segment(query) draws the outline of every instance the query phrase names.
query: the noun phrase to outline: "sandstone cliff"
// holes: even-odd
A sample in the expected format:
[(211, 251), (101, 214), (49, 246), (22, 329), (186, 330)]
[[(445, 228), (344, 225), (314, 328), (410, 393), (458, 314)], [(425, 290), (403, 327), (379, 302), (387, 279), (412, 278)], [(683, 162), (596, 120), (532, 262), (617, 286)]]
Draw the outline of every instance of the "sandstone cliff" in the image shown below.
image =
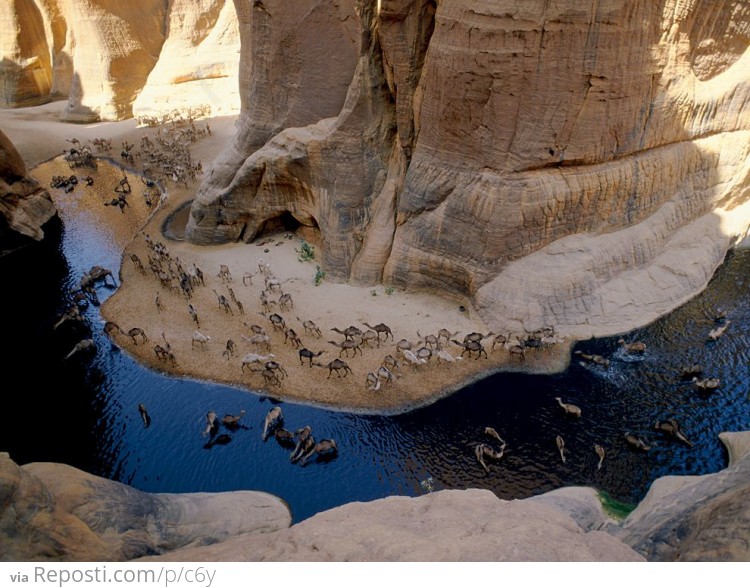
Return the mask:
[(11, 229), (15, 232), (36, 240), (42, 240), (44, 233), (41, 227), (56, 214), (56, 209), (48, 192), (39, 186), (38, 182), (27, 175), (26, 168), (22, 159), (13, 145), (1, 130), (0, 133), (0, 222), (0, 242), (7, 228)]
[(135, 113), (153, 114), (178, 108), (209, 104), (215, 112), (237, 111), (237, 77), (239, 40), (236, 15), (232, 3), (225, 0), (204, 0), (197, 2), (182, 0), (135, 0), (124, 3), (113, 0), (11, 0), (0, 5), (0, 106), (24, 106), (63, 96), (69, 97), (65, 120), (80, 122), (100, 119), (117, 120), (133, 116), (134, 102), (142, 94)]
[[(750, 6), (738, 0), (721, 3), (636, 0), (574, 1), (450, 0), (316, 1), (297, 2), (293, 11), (281, 0), (251, 3), (237, 3), (243, 34), (240, 92), (244, 101), (236, 139), (209, 173), (194, 204), (187, 234), (197, 244), (251, 239), (269, 227), (302, 225), (305, 237), (319, 244), (328, 276), (361, 284), (382, 282), (409, 289), (431, 289), (474, 304), (493, 330), (529, 330), (553, 323), (562, 333), (581, 337), (615, 333), (650, 321), (702, 290), (727, 250), (750, 226), (748, 195), (750, 116), (748, 103)], [(313, 48), (325, 57), (326, 75), (304, 77)]]

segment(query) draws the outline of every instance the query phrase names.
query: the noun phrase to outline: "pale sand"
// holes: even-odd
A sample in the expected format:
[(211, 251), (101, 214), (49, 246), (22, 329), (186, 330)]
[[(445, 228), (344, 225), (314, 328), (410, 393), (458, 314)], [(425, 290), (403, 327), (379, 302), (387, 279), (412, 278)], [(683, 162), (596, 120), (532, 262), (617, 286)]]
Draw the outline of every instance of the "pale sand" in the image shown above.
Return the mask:
[[(389, 294), (383, 286), (355, 287), (324, 279), (318, 287), (314, 283), (316, 261), (298, 261), (299, 236), (289, 239), (282, 233), (257, 239), (272, 242), (201, 247), (181, 241), (167, 240), (161, 233), (163, 223), (179, 206), (194, 197), (197, 181), (187, 189), (170, 184), (168, 198), (143, 227), (129, 228), (120, 276), (120, 289), (101, 306), (102, 319), (116, 322), (124, 331), (141, 326), (148, 336), (147, 344), (136, 344), (126, 335), (114, 333), (114, 342), (141, 362), (161, 371), (241, 386), (259, 394), (347, 411), (396, 413), (427, 404), (494, 372), (512, 370), (546, 374), (564, 369), (570, 358), (570, 343), (543, 350), (529, 350), (523, 363), (499, 347), (492, 352), (490, 339), (485, 341), (489, 359), (464, 358), (453, 363), (438, 363), (434, 357), (428, 365), (413, 367), (405, 365), (395, 372), (401, 377), (376, 392), (366, 390), (365, 374), (378, 368), (386, 354), (397, 356), (395, 342), (403, 338), (417, 344), (419, 334), (436, 334), (441, 327), (457, 333), (457, 340), (472, 331), (486, 333), (490, 330), (472, 313), (470, 301), (449, 301), (427, 293), (396, 290)], [(139, 145), (142, 134), (155, 134), (155, 129), (137, 129), (134, 121), (73, 126), (55, 121), (64, 104), (57, 103), (23, 110), (0, 111), (0, 127), (8, 134), (30, 166), (53, 157), (71, 146), (64, 139), (76, 137), (83, 142), (98, 137), (112, 138), (115, 162), (122, 139)], [(302, 366), (297, 351), (263, 314), (259, 295), (265, 285), (257, 263), (264, 259), (293, 301), (294, 309), (274, 309), (301, 338), (304, 346), (313, 351), (326, 351), (316, 361), (323, 365), (339, 357), (341, 350), (328, 342), (344, 339), (330, 329), (384, 323), (392, 329), (395, 339), (370, 347), (353, 357), (342, 356), (353, 372), (343, 379), (323, 367)], [(192, 345), (192, 334), (196, 327), (188, 312), (188, 301), (179, 293), (163, 289), (151, 271), (141, 274), (129, 258), (134, 252), (146, 263), (149, 252), (142, 233), (164, 242), (173, 258), (178, 258), (188, 270), (195, 263), (205, 274), (206, 286), (197, 288), (191, 303), (197, 308), (201, 333), (212, 337), (205, 349)], [(261, 325), (271, 337), (271, 352), (288, 373), (280, 386), (266, 386), (261, 373), (241, 370), (241, 358), (248, 352), (266, 353), (245, 342), (242, 337), (253, 335), (243, 323)], [(234, 116), (210, 120), (212, 135), (196, 142), (192, 153), (206, 168), (232, 136)], [(67, 165), (58, 161), (39, 166), (32, 174), (48, 186), (51, 174), (70, 175)], [(230, 286), (244, 307), (244, 316), (232, 303), (233, 317), (220, 308), (214, 289), (228, 298)], [(171, 345), (178, 365), (174, 368), (156, 358), (153, 345), (164, 344), (162, 332)], [(102, 165), (95, 175), (96, 186), (115, 185), (119, 171)], [(315, 322), (323, 333), (319, 340), (306, 332), (298, 318)], [(218, 276), (221, 263), (229, 267), (234, 281), (225, 285)], [(223, 356), (228, 338), (238, 346), (233, 357)], [(247, 272), (256, 273), (251, 284), (243, 285), (242, 276)], [(459, 357), (464, 349), (452, 344), (446, 350)], [(154, 301), (158, 291), (165, 308), (159, 313)], [(111, 196), (110, 190), (104, 188), (103, 199)], [(57, 199), (60, 191), (51, 190)]]

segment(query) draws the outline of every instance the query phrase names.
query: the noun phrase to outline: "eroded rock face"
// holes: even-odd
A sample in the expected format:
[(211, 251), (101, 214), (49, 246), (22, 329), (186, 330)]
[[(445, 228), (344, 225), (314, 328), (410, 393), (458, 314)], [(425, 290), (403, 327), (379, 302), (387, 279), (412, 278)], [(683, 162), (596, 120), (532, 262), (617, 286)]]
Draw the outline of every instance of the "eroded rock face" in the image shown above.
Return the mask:
[(720, 438), (727, 448), (730, 458), (729, 466), (720, 472), (701, 476), (668, 476), (657, 479), (640, 505), (626, 520), (621, 530), (614, 530), (617, 536), (651, 561), (750, 561), (750, 545), (747, 540), (750, 529), (750, 432), (720, 434)]
[(488, 490), (470, 489), (466, 490), (445, 490), (414, 498), (395, 496), (367, 503), (352, 503), (320, 513), (287, 529), (261, 537), (236, 538), (210, 547), (180, 550), (169, 555), (172, 561), (436, 561), (644, 561), (634, 551), (603, 531), (585, 531), (570, 517), (554, 507), (528, 500), (502, 501)]
[(224, 493), (166, 494), (151, 494), (138, 491), (123, 484), (96, 477), (62, 464), (36, 463), (20, 467), (12, 461), (7, 453), (0, 453), (0, 558), (4, 561), (60, 560), (67, 561), (120, 561), (148, 555), (167, 553), (179, 547), (205, 545), (236, 535), (273, 532), (287, 527), (292, 523), (289, 510), (280, 499), (262, 492), (241, 491)]
[[(316, 0), (293, 12), (279, 2), (265, 0), (237, 11), (251, 31), (242, 41), (241, 93), (245, 102), (237, 138), (208, 176), (193, 206), (187, 237), (200, 244), (252, 239), (268, 227), (300, 223), (322, 251), (328, 276), (363, 284), (382, 282), (410, 289), (428, 289), (461, 299), (469, 297), (493, 330), (530, 330), (552, 324), (562, 333), (581, 337), (621, 332), (664, 314), (703, 288), (729, 248), (749, 227), (750, 63), (750, 6), (738, 0), (725, 3), (662, 1), (517, 2), (510, 0), (384, 0), (380, 3), (357, 0), (339, 3)], [(313, 9), (329, 15), (351, 9), (346, 25), (357, 29), (356, 67), (338, 72), (351, 78), (341, 110), (289, 115), (289, 101), (311, 103), (332, 85), (314, 78), (300, 85), (297, 66), (315, 23), (304, 19)], [(341, 42), (341, 32), (327, 21), (315, 31), (316, 47)], [(288, 39), (283, 57), (277, 57), (280, 37)], [(269, 101), (270, 86), (279, 99)]]
[(4, 230), (8, 228), (27, 237), (37, 240), (42, 240), (44, 233), (41, 227), (56, 214), (56, 209), (48, 192), (39, 186), (38, 182), (27, 175), (25, 164), (10, 140), (0, 130), (0, 215), (4, 222), (0, 223), (0, 242), (2, 239)]
[(135, 100), (142, 94), (135, 108), (136, 114), (147, 115), (209, 104), (214, 113), (236, 112), (238, 105), (237, 77), (239, 40), (237, 19), (231, 0), (134, 0), (126, 3), (115, 0), (11, 0), (0, 7), (0, 106), (21, 106), (68, 96), (66, 119), (70, 121), (117, 120), (133, 116)]
[(212, 115), (235, 113), (239, 111), (240, 104), (238, 78), (240, 51), (240, 41), (237, 15), (232, 0), (172, 0), (167, 17), (166, 38), (157, 62), (149, 74), (146, 83), (133, 104), (134, 117), (153, 116), (175, 109), (185, 110), (189, 108), (204, 105), (210, 106)]

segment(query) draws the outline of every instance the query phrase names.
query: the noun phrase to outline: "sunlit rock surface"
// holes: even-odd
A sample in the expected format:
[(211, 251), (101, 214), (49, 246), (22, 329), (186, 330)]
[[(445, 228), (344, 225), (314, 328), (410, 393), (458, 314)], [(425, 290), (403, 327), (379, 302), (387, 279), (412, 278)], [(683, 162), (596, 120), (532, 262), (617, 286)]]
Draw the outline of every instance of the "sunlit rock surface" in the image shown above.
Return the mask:
[(68, 97), (65, 120), (80, 122), (99, 120), (118, 120), (136, 115), (153, 116), (167, 111), (209, 105), (213, 113), (237, 112), (239, 105), (237, 78), (239, 55), (238, 21), (231, 0), (132, 0), (125, 2), (109, 0), (5, 0), (0, 7), (0, 106), (21, 106), (40, 103), (53, 98)]
[(7, 453), (0, 453), (0, 558), (4, 561), (56, 560), (65, 561), (121, 561), (152, 554), (165, 554), (180, 547), (210, 544), (240, 534), (266, 533), (288, 527), (291, 522), (291, 516), (287, 507), (280, 499), (262, 492), (241, 491), (224, 493), (154, 494), (138, 491), (126, 485), (90, 475), (66, 465), (49, 463), (35, 463), (20, 467), (12, 461)]
[[(561, 333), (581, 337), (621, 332), (655, 319), (702, 290), (730, 247), (750, 226), (748, 183), (750, 132), (748, 109), (750, 6), (738, 0), (721, 3), (637, 0), (518, 2), (511, 0), (385, 0), (380, 4), (359, 0), (338, 3), (310, 0), (290, 6), (279, 0), (237, 4), (244, 35), (240, 76), (243, 105), (236, 138), (207, 176), (193, 206), (187, 237), (200, 244), (252, 239), (269, 227), (301, 225), (304, 237), (319, 244), (328, 277), (363, 284), (385, 283), (409, 289), (427, 289), (459, 298), (469, 297), (492, 330), (530, 330), (553, 324)], [(330, 67), (327, 75), (303, 77), (312, 39)], [(354, 68), (331, 62), (347, 53), (357, 57)]]

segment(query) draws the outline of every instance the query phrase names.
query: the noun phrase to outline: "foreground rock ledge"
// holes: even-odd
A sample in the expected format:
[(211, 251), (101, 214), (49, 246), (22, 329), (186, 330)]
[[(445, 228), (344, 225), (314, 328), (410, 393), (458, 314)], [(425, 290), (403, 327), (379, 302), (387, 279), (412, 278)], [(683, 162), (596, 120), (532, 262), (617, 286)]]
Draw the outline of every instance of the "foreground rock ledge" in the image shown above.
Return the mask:
[(352, 503), (320, 513), (292, 527), (288, 509), (280, 499), (258, 492), (171, 495), (147, 493), (58, 464), (40, 463), (18, 467), (6, 453), (0, 453), (0, 552), (2, 560), (85, 560), (252, 561), (750, 561), (750, 500), (750, 432), (720, 434), (730, 456), (729, 467), (717, 473), (700, 476), (668, 476), (655, 481), (643, 503), (621, 523), (607, 517), (595, 489), (582, 487), (563, 488), (528, 499), (504, 501), (485, 489), (446, 490), (414, 498), (395, 496), (367, 503)]
[(69, 466), (51, 463), (34, 463), (20, 467), (12, 461), (7, 453), (0, 453), (0, 558), (4, 561), (122, 561), (153, 554), (164, 554), (181, 547), (211, 544), (239, 534), (266, 533), (288, 527), (292, 523), (289, 509), (283, 501), (267, 493), (246, 491), (219, 493), (155, 494), (141, 492), (123, 484), (91, 475)]

